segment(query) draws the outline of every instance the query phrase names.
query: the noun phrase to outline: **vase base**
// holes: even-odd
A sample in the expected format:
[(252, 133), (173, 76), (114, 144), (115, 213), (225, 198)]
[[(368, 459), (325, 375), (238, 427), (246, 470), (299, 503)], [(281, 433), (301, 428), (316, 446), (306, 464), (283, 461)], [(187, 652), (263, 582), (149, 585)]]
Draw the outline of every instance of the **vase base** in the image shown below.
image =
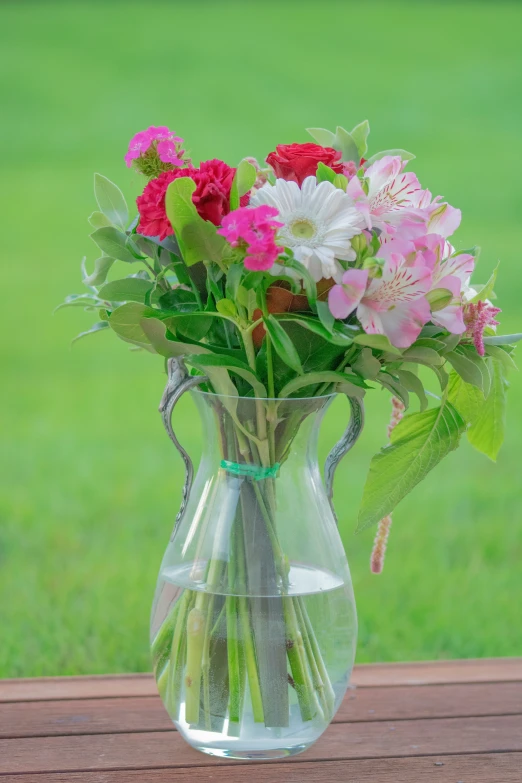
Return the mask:
[(306, 743), (285, 748), (241, 750), (237, 748), (235, 749), (226, 749), (213, 747), (192, 745), (195, 749), (205, 754), (222, 758), (242, 760), (257, 760), (261, 761), (266, 760), (274, 760), (286, 758), (301, 753), (307, 749), (313, 743)]

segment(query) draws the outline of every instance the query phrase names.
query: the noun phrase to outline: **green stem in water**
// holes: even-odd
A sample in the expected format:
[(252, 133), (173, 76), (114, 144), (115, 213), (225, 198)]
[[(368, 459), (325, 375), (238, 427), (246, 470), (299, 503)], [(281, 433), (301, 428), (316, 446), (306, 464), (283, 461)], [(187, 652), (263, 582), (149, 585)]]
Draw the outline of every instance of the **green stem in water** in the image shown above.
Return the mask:
[(318, 672), (323, 685), (324, 702), (326, 709), (325, 716), (327, 720), (333, 719), (335, 704), (335, 695), (331, 683), (317, 640), (316, 636), (302, 597), (296, 599), (300, 610), (304, 628), (306, 629), (307, 637)]
[(168, 671), (167, 699), (166, 704), (169, 713), (177, 717), (179, 713), (179, 707), (181, 688), (182, 673), (184, 665), (185, 651), (185, 647), (183, 637), (186, 624), (186, 615), (190, 607), (192, 599), (190, 591), (185, 590), (178, 601), (179, 609), (176, 616), (176, 621), (172, 640), (170, 660)]
[(294, 599), (290, 597), (284, 597), (283, 602), (287, 634), (287, 653), (298, 699), (302, 720), (307, 722), (315, 717), (313, 687), (308, 669), (302, 635), (297, 620), (294, 604)]
[[(185, 674), (185, 718), (188, 724), (199, 724), (203, 644), (204, 646), (206, 620), (205, 613), (196, 600), (196, 605), (189, 611), (187, 619), (187, 660)], [(207, 597), (203, 593), (203, 599)]]
[(238, 635), (237, 612), (237, 598), (229, 594), (226, 598), (227, 630), (227, 644), (229, 675), (229, 721), (235, 723), (239, 723), (241, 718), (241, 705), (242, 701), (241, 694), (240, 656)]
[(158, 630), (151, 645), (151, 652), (154, 672), (161, 672), (164, 668), (170, 657), (173, 636), (180, 605), (178, 600), (170, 610), (167, 616)]

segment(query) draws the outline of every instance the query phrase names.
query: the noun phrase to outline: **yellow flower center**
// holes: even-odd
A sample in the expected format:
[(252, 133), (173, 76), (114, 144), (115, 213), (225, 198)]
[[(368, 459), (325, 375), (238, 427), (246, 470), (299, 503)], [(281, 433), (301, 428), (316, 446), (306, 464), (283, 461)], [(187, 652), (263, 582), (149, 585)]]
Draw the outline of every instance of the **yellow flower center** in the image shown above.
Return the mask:
[(290, 230), (295, 237), (301, 239), (311, 239), (315, 235), (316, 231), (316, 227), (313, 222), (307, 219), (302, 218), (292, 222), (290, 226)]

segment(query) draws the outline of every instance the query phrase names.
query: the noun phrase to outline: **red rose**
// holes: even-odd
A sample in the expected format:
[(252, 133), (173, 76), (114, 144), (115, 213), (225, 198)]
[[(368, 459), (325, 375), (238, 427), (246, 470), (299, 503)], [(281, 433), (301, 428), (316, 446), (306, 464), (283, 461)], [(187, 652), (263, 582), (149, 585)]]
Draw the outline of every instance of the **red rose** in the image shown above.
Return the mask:
[(271, 152), (265, 160), (272, 167), (277, 177), (290, 181), (296, 181), (300, 186), (306, 177), (316, 175), (319, 161), (331, 168), (337, 173), (343, 173), (343, 164), (339, 162), (341, 157), (341, 152), (329, 147), (323, 147), (314, 143), (299, 144), (295, 143), (288, 145), (278, 145), (275, 152)]
[[(137, 205), (140, 217), (137, 229), (139, 233), (148, 236), (158, 236), (161, 240), (174, 232), (167, 217), (165, 207), (165, 197), (168, 186), (174, 180), (180, 177), (190, 177), (197, 184), (192, 199), (200, 216), (216, 225), (220, 224), (222, 219), (230, 210), (230, 192), (236, 169), (219, 160), (202, 162), (199, 168), (178, 168), (164, 172), (147, 184), (142, 195), (137, 198)], [(249, 195), (241, 197), (241, 206), (248, 204)]]

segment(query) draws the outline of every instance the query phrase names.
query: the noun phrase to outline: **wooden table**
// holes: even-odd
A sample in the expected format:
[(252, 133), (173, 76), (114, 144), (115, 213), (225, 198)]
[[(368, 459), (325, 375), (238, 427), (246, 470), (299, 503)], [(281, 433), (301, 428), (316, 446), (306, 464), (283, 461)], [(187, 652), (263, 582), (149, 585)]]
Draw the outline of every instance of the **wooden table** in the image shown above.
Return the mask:
[(306, 753), (284, 761), (255, 763), (232, 762), (201, 755), (186, 745), (170, 724), (150, 675), (134, 675), (8, 680), (0, 681), (0, 783), (181, 783), (221, 783), (247, 780), (251, 783), (309, 783), (424, 783), (509, 783), (522, 781), (522, 659), (489, 660), (356, 666), (353, 685), (328, 732)]

